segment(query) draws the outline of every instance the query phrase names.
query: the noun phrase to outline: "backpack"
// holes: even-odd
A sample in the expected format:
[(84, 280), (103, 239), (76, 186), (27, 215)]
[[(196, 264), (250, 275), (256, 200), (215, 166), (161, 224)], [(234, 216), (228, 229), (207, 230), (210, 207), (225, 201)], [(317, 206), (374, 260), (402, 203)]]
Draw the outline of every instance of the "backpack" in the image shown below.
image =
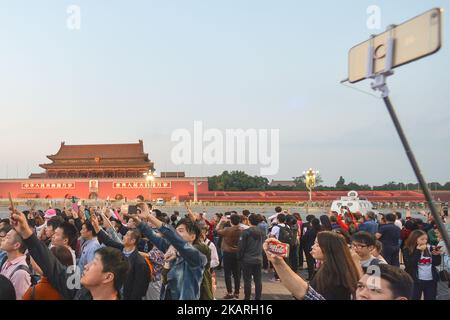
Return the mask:
[(285, 225), (286, 226), (282, 226), (278, 225), (279, 229), (280, 229), (279, 234), (278, 240), (281, 242), (289, 244), (291, 246), (295, 245), (296, 239), (294, 236), (292, 229)]

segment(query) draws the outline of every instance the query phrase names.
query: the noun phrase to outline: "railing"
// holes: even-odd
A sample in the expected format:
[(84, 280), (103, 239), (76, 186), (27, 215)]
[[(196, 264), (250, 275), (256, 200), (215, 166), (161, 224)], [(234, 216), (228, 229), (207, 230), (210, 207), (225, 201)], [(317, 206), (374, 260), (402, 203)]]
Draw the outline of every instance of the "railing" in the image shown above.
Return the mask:
[[(327, 201), (323, 202), (316, 202), (308, 203), (307, 201), (299, 202), (253, 202), (219, 201), (199, 201), (196, 203), (189, 201), (192, 205), (208, 207), (266, 207), (270, 206), (274, 207), (279, 206), (283, 207), (318, 208), (328, 208), (331, 206), (331, 202)], [(70, 205), (70, 200), (61, 198), (62, 199), (14, 199), (14, 203), (19, 206), (25, 206), (30, 207), (33, 205), (37, 207), (48, 207), (50, 204), (54, 207), (62, 208), (66, 205)], [(378, 208), (404, 208), (407, 203), (411, 209), (424, 209), (428, 207), (427, 203), (423, 202), (372, 202)], [(107, 200), (82, 200), (83, 204), (89, 206), (101, 206), (105, 204)], [(115, 206), (119, 206), (125, 203), (135, 204), (137, 200), (129, 200), (126, 202), (123, 200), (112, 200), (108, 202)], [(174, 201), (167, 201), (164, 206), (183, 206), (184, 202)], [(0, 206), (4, 207), (8, 207), (9, 203), (8, 199), (0, 199)]]

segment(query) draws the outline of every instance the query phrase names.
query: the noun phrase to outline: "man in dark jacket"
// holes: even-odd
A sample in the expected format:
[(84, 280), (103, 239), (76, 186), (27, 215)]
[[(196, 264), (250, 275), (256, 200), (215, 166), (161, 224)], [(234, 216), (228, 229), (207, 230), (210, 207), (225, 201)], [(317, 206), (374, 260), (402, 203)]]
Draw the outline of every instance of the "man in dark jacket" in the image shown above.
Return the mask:
[(305, 255), (307, 264), (308, 274), (308, 280), (312, 280), (315, 270), (315, 260), (311, 254), (312, 247), (318, 234), (321, 230), (320, 220), (313, 216), (301, 240), (303, 243), (303, 248)]
[(306, 222), (304, 222), (300, 231), (300, 235), (299, 256), (299, 263), (300, 269), (303, 269), (304, 261), (308, 259), (304, 259), (308, 256), (308, 252), (305, 249), (305, 244), (304, 235), (306, 232), (311, 226), (311, 221), (316, 217), (313, 215), (308, 215), (306, 218)]
[(261, 276), (262, 252), (262, 247), (265, 236), (264, 232), (259, 228), (257, 226), (259, 222), (258, 216), (254, 214), (249, 216), (250, 227), (242, 232), (238, 246), (239, 249), (238, 254), (238, 258), (240, 262), (243, 273), (244, 285), (244, 300), (250, 300), (251, 294), (251, 282), (253, 277), (255, 285), (255, 300), (261, 300), (262, 286)]
[(113, 248), (101, 248), (96, 251), (94, 259), (86, 265), (81, 280), (78, 273), (73, 274), (64, 266), (57, 259), (43, 242), (39, 241), (28, 224), (24, 214), (16, 210), (12, 216), (13, 226), (23, 239), (27, 247), (32, 258), (40, 267), (52, 286), (67, 300), (116, 300), (120, 298), (119, 293), (127, 274), (129, 268), (129, 264), (120, 251)]
[[(238, 257), (237, 255), (238, 251), (238, 245), (242, 230), (239, 225), (241, 221), (240, 216), (236, 214), (233, 214), (229, 217), (225, 215), (220, 221), (216, 228), (218, 234), (223, 237), (222, 243), (223, 257), (223, 262), (225, 282), (227, 290), (227, 293), (224, 297), (224, 299), (239, 299), (240, 281), (240, 275), (241, 275)], [(232, 285), (231, 276), (234, 278), (234, 295)], [(231, 222), (231, 227), (224, 227), (229, 222)]]
[(150, 280), (150, 271), (147, 263), (143, 257), (138, 252), (137, 246), (141, 237), (141, 233), (136, 229), (129, 229), (123, 238), (123, 244), (115, 241), (108, 236), (107, 232), (101, 229), (97, 218), (94, 214), (91, 218), (91, 222), (97, 234), (97, 238), (100, 243), (120, 250), (128, 260), (130, 267), (127, 278), (126, 278), (123, 289), (123, 300), (141, 300), (146, 294)]
[(395, 224), (396, 217), (393, 213), (389, 213), (385, 215), (385, 217), (387, 223), (379, 226), (378, 231), (376, 234), (377, 239), (383, 244), (383, 256), (387, 263), (395, 266), (400, 267), (399, 256), (400, 244), (400, 230)]

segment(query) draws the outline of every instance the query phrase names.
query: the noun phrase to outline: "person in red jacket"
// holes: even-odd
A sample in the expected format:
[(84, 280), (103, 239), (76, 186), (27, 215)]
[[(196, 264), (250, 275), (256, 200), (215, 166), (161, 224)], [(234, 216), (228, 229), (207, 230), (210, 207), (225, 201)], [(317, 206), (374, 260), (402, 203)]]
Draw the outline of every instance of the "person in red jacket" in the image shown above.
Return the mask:
[(347, 207), (341, 207), (341, 212), (342, 213), (337, 216), (337, 222), (342, 229), (348, 232), (353, 233), (357, 231), (358, 227), (358, 223), (355, 217), (354, 216)]
[[(31, 264), (34, 271), (41, 276), (41, 277), (38, 283), (28, 289), (23, 296), (23, 300), (63, 300), (63, 298), (59, 292), (51, 285), (47, 277), (45, 277), (42, 270), (32, 258), (30, 258)], [(64, 246), (60, 246), (56, 245), (49, 249), (62, 265), (68, 267), (73, 265), (73, 261), (71, 253), (69, 249)]]

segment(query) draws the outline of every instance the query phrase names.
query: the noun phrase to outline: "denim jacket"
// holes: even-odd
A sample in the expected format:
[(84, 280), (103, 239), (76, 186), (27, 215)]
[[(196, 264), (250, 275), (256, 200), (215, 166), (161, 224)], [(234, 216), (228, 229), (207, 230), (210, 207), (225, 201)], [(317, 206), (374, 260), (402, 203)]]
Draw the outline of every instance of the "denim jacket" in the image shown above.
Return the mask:
[[(172, 262), (170, 270), (167, 275), (168, 282), (167, 286), (170, 291), (170, 298), (173, 300), (198, 300), (200, 297), (200, 286), (202, 281), (204, 269), (207, 262), (206, 256), (190, 244), (183, 240), (171, 226), (163, 224), (158, 230), (164, 237), (158, 236), (151, 227), (144, 223), (140, 223), (138, 227), (142, 234), (146, 236), (158, 249), (165, 253), (171, 245), (177, 250), (178, 254), (177, 258)], [(164, 293), (162, 293), (162, 299), (165, 298)]]

